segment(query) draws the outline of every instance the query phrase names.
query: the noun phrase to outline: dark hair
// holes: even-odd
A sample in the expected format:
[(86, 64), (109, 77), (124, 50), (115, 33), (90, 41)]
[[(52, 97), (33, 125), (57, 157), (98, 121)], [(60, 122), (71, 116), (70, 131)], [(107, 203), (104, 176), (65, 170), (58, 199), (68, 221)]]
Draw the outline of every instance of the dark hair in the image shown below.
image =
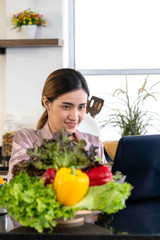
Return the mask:
[[(62, 68), (64, 69), (60, 69), (53, 72), (49, 75), (45, 82), (42, 93), (42, 97), (45, 96), (47, 97), (50, 102), (52, 102), (58, 97), (63, 94), (74, 90), (83, 89), (87, 94), (89, 97), (89, 91), (87, 83), (85, 79), (81, 73), (80, 72), (73, 69), (67, 68)], [(37, 126), (37, 130), (40, 129), (44, 126), (48, 119), (48, 115), (47, 110), (45, 110), (40, 119)], [(43, 101), (42, 104), (43, 106)]]

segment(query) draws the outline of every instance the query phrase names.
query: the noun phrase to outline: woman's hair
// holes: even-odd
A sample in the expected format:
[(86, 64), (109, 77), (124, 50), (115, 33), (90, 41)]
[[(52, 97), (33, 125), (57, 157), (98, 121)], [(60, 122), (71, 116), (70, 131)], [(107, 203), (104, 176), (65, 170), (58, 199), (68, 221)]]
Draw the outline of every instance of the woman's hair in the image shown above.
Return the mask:
[[(52, 102), (58, 97), (63, 94), (75, 90), (83, 89), (87, 94), (89, 97), (89, 91), (87, 83), (85, 79), (81, 73), (73, 69), (67, 68), (62, 68), (64, 69), (60, 69), (53, 72), (49, 75), (45, 82), (42, 93), (42, 97), (45, 96), (46, 96), (49, 101)], [(44, 126), (48, 119), (48, 114), (46, 109), (38, 122), (37, 129), (38, 130), (42, 128)], [(43, 107), (44, 106), (43, 104), (43, 100), (42, 103)]]

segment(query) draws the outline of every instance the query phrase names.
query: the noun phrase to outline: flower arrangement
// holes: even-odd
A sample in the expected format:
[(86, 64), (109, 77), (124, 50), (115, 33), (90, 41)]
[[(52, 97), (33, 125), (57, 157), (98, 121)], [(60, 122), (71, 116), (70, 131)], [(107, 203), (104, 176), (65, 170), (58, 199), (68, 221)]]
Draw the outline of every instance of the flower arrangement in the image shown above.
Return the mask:
[[(122, 107), (122, 108), (113, 107), (105, 105), (105, 107), (109, 108), (109, 113), (108, 111), (104, 113), (104, 120), (103, 120), (101, 115), (101, 119), (102, 119), (100, 122), (101, 128), (109, 127), (109, 126), (114, 128), (118, 126), (120, 136), (139, 135), (144, 135), (147, 133), (147, 129), (149, 126), (154, 127), (157, 131), (156, 125), (151, 122), (155, 120), (156, 113), (154, 112), (148, 111), (144, 109), (144, 105), (147, 98), (153, 98), (156, 102), (157, 100), (154, 94), (158, 94), (157, 92), (147, 91), (146, 87), (147, 83), (148, 76), (146, 77), (144, 82), (142, 86), (138, 91), (138, 95), (136, 99), (132, 102), (130, 99), (128, 92), (128, 86), (127, 75), (126, 78), (126, 88), (125, 90), (121, 89), (116, 89), (113, 94), (112, 97), (118, 101)], [(150, 91), (156, 85), (160, 83), (159, 81), (151, 86)], [(120, 95), (124, 95), (121, 98)]]
[(23, 11), (24, 12), (20, 12), (18, 13), (13, 15), (11, 21), (14, 26), (13, 29), (20, 28), (21, 28), (22, 25), (33, 25), (42, 26), (46, 26), (46, 19), (42, 16), (44, 15), (40, 15), (40, 14), (33, 11), (29, 8)]

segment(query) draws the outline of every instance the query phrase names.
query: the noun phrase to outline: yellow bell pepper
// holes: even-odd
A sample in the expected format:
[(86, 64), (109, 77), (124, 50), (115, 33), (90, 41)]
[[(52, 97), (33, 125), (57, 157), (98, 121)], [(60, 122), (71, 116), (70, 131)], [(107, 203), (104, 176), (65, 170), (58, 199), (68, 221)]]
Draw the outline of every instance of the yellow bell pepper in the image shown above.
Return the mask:
[(0, 184), (4, 184), (4, 181), (1, 175), (0, 177)]
[(53, 187), (56, 192), (56, 196), (58, 201), (62, 204), (67, 206), (71, 206), (76, 204), (77, 203), (84, 197), (87, 192), (89, 185), (89, 177), (79, 169), (70, 168), (62, 167), (56, 173), (55, 178), (53, 183)]

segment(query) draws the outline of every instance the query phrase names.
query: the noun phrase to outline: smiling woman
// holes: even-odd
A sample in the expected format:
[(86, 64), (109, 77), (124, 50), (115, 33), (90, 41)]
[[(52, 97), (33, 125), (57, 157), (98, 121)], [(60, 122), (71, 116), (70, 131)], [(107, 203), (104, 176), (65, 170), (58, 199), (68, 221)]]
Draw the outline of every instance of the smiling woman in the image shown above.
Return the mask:
[[(97, 136), (95, 136), (92, 134), (80, 132), (77, 128), (83, 120), (85, 116), (86, 110), (87, 101), (89, 94), (89, 90), (85, 79), (80, 72), (73, 69), (60, 69), (51, 73), (46, 80), (43, 88), (42, 95), (42, 105), (46, 108), (38, 123), (36, 130), (32, 129), (22, 129), (16, 132), (13, 140), (12, 151), (11, 157), (9, 163), (9, 172), (7, 178), (8, 181), (15, 177), (14, 172), (14, 167), (18, 164), (16, 163), (23, 164), (25, 161), (28, 165), (30, 158), (28, 148), (33, 150), (35, 145), (39, 147), (43, 145), (45, 141), (52, 139), (56, 132), (60, 132), (60, 130), (65, 128), (66, 132), (69, 136), (69, 140), (71, 141), (71, 145), (77, 144), (81, 140), (85, 140), (84, 150), (88, 150), (94, 146), (96, 150), (96, 157), (99, 157), (102, 164), (106, 162), (102, 143)], [(45, 171), (45, 169), (42, 167), (39, 173), (40, 177)], [(13, 223), (15, 227), (19, 226), (19, 223), (13, 219)], [(66, 157), (62, 158), (63, 163), (66, 159)], [(33, 168), (30, 173), (34, 174)], [(65, 153), (64, 147), (63, 149), (63, 153)], [(40, 154), (40, 158), (41, 158), (43, 154)], [(45, 158), (45, 162), (49, 161)], [(56, 151), (52, 149), (53, 153)], [(60, 163), (62, 161), (59, 159)], [(69, 192), (67, 195), (71, 193)]]
[(106, 161), (104, 154), (103, 145), (97, 136), (90, 133), (86, 133), (82, 132), (77, 129), (85, 117), (87, 101), (89, 95), (89, 91), (87, 83), (85, 79), (81, 73), (73, 69), (60, 69), (51, 73), (47, 78), (44, 85), (42, 93), (42, 104), (45, 110), (40, 119), (37, 126), (37, 130), (31, 129), (22, 129), (16, 132), (14, 137), (13, 142), (12, 154), (9, 163), (8, 182), (13, 178), (12, 172), (13, 166), (18, 162), (24, 160), (28, 160), (27, 149), (33, 149), (35, 143), (39, 146), (41, 146), (44, 139), (52, 139), (54, 134), (64, 128), (69, 135), (69, 139), (76, 142), (82, 139), (86, 142), (85, 150), (89, 150), (90, 146), (93, 145), (98, 148), (96, 149), (97, 156), (101, 158), (102, 163), (105, 163)]

